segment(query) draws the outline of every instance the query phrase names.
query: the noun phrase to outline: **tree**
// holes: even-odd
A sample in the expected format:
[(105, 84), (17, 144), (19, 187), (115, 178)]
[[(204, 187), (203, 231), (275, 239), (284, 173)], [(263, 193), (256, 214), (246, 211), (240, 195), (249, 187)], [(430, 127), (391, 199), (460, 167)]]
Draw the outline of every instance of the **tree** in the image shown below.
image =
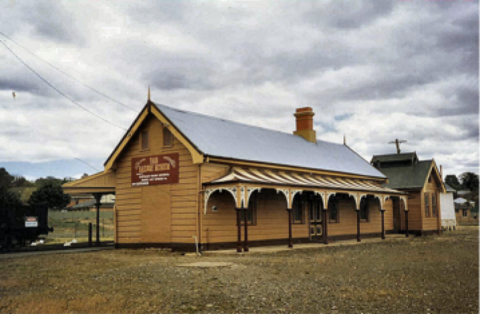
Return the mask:
[(35, 185), (39, 187), (41, 187), (45, 185), (49, 185), (60, 186), (64, 183), (65, 179), (59, 179), (52, 176), (48, 176), (45, 178), (40, 178), (36, 180), (35, 181)]
[(445, 183), (446, 183), (453, 188), (458, 191), (462, 189), (461, 185), (458, 179), (455, 175), (447, 175), (445, 178)]
[(21, 207), (22, 204), (19, 195), (11, 191), (9, 191), (7, 187), (1, 186), (0, 187), (0, 207), (12, 208), (16, 208)]
[(0, 168), (0, 187), (4, 187), (7, 188), (11, 187), (11, 185), (14, 179), (14, 176), (10, 175), (6, 170), (5, 168)]
[(31, 206), (40, 205), (47, 205), (49, 209), (53, 209), (58, 210), (65, 208), (69, 204), (71, 199), (69, 195), (63, 193), (63, 190), (60, 184), (56, 184), (53, 182), (49, 182), (51, 183), (46, 183), (41, 186), (34, 192), (32, 194), (28, 202)]
[(465, 172), (460, 175), (460, 180), (463, 188), (464, 188), (472, 192), (477, 191), (478, 191), (479, 185), (479, 178), (477, 174), (470, 172)]
[(15, 177), (11, 185), (13, 186), (11, 187), (33, 187), (36, 185), (32, 182), (27, 180), (25, 177), (21, 176), (15, 176)]

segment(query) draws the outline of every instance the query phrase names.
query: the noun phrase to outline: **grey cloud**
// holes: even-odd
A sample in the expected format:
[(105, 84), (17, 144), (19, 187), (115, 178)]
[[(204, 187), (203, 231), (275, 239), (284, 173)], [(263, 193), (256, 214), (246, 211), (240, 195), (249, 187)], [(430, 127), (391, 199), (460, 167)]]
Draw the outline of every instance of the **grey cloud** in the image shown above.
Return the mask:
[[(369, 1), (274, 2), (222, 2), (200, 1), (124, 2), (106, 5), (51, 2), (49, 7), (43, 3), (22, 3), (8, 14), (0, 12), (0, 19), (8, 24), (7, 31), (24, 40), (47, 41), (45, 47), (35, 47), (48, 55), (57, 44), (74, 51), (83, 51), (78, 61), (89, 65), (80, 78), (96, 88), (132, 107), (140, 109), (145, 104), (147, 87), (151, 84), (153, 100), (172, 106), (257, 125), (262, 124), (289, 132), (293, 130), (293, 111), (296, 106), (312, 106), (317, 114), (315, 126), (321, 131), (320, 138), (332, 137), (340, 141), (347, 125), (352, 124), (358, 133), (365, 130), (367, 137), (347, 133), (347, 141), (356, 141), (364, 156), (396, 150), (387, 142), (398, 136), (410, 140), (404, 148), (448, 156), (457, 155), (471, 167), (472, 163), (467, 156), (478, 144), (478, 2), (451, 1), (447, 4), (432, 4), (440, 1)], [(107, 156), (120, 137), (106, 125), (80, 110), (35, 80), (28, 71), (11, 71), (11, 67), (0, 64), (0, 73), (10, 73), (11, 77), (0, 76), (0, 91), (14, 89), (31, 91), (33, 100), (16, 104), (43, 116), (35, 121), (35, 126), (58, 135), (57, 152), (47, 152), (41, 147), (30, 150), (32, 155), (51, 160), (56, 155), (70, 158), (73, 152), (81, 152), (91, 158), (94, 154), (83, 146), (85, 142), (91, 143), (96, 131), (108, 135), (107, 139), (95, 139), (95, 154)], [(135, 115), (48, 69), (38, 68), (42, 73), (64, 92), (94, 112), (125, 125), (131, 123)], [(119, 36), (106, 39), (92, 25), (99, 21), (125, 31)], [(394, 129), (383, 123), (397, 118), (399, 112), (411, 124), (413, 120), (419, 125)], [(32, 147), (24, 137), (15, 133), (18, 126), (12, 124), (5, 136), (13, 142)], [(61, 122), (74, 114), (77, 125), (70, 128)], [(439, 126), (431, 129), (420, 127), (433, 117)], [(369, 76), (354, 70), (359, 68), (374, 73)], [(358, 117), (371, 116), (371, 120), (360, 121)], [(453, 144), (457, 145), (454, 152), (448, 151)], [(375, 134), (368, 131), (366, 127), (375, 129)], [(0, 93), (0, 101), (4, 101), (4, 93)], [(15, 115), (13, 108), (7, 113)], [(467, 122), (466, 115), (474, 122)]]
[(326, 20), (328, 25), (334, 28), (344, 29), (346, 30), (357, 29), (361, 27), (375, 22), (376, 18), (385, 17), (393, 11), (396, 3), (395, 1), (382, 1), (366, 0), (359, 2), (353, 1), (341, 0), (339, 1), (331, 1), (329, 5), (323, 6), (321, 5), (305, 14), (305, 18), (310, 22), (315, 24), (324, 23), (323, 21)]
[[(84, 40), (83, 33), (76, 27), (76, 22), (80, 17), (70, 10), (66, 2), (59, 5), (57, 1), (45, 1), (39, 2), (35, 1), (29, 2), (24, 2), (16, 1), (10, 5), (4, 4), (0, 14), (0, 18), (5, 22), (3, 31), (12, 38), (17, 33), (24, 31), (31, 31), (33, 36), (39, 36), (45, 39), (64, 43), (77, 44), (83, 44)], [(18, 22), (19, 20), (23, 21), (19, 26)]]
[(14, 77), (0, 77), (0, 90), (10, 91), (21, 92), (27, 91), (30, 92), (34, 92), (39, 90), (40, 89), (37, 82), (33, 82), (32, 80), (19, 80), (18, 78)]

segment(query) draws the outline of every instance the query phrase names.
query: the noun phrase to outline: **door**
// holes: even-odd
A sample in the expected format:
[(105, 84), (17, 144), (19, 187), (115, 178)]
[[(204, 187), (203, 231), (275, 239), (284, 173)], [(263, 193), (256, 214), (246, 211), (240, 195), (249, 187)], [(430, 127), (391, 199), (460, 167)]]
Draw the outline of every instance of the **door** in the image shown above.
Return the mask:
[(322, 226), (322, 216), (323, 204), (321, 198), (317, 195), (311, 196), (308, 200), (309, 215), (310, 237), (312, 241), (321, 241), (323, 233)]

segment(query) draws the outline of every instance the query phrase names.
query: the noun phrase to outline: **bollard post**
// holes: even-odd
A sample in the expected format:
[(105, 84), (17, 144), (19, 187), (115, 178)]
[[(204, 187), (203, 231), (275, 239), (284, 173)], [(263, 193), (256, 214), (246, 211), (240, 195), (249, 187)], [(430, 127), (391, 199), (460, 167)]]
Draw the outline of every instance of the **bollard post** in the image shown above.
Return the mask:
[(92, 223), (89, 223), (88, 226), (88, 246), (91, 247), (92, 245)]

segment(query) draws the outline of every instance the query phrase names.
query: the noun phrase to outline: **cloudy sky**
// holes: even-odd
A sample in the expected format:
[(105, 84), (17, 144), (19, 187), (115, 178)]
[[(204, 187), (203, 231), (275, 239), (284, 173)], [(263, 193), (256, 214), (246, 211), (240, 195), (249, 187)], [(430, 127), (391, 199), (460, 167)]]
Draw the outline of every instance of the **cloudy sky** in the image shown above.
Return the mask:
[[(459, 174), (466, 171), (478, 172), (479, 128), (479, 96), (478, 65), (479, 12), (478, 1), (461, 0), (333, 1), (100, 1), (25, 1), (5, 0), (0, 3), (0, 40), (33, 70), (79, 105), (120, 127), (112, 125), (83, 110), (56, 92), (34, 74), (1, 43), (0, 46), (0, 165), (11, 173), (32, 178), (49, 175), (64, 177), (97, 172), (81, 160), (99, 170), (123, 134), (147, 100), (147, 87), (151, 85), (153, 102), (286, 132), (293, 132), (295, 107), (311, 106), (315, 112), (315, 125), (318, 139), (341, 143), (345, 133), (348, 145), (369, 161), (374, 154), (395, 153), (395, 147), (387, 143), (397, 138), (407, 140), (402, 146), (402, 152), (416, 151), (421, 159), (435, 158), (447, 174)], [(54, 66), (117, 101), (109, 100), (53, 68), (29, 52), (34, 53)]]

